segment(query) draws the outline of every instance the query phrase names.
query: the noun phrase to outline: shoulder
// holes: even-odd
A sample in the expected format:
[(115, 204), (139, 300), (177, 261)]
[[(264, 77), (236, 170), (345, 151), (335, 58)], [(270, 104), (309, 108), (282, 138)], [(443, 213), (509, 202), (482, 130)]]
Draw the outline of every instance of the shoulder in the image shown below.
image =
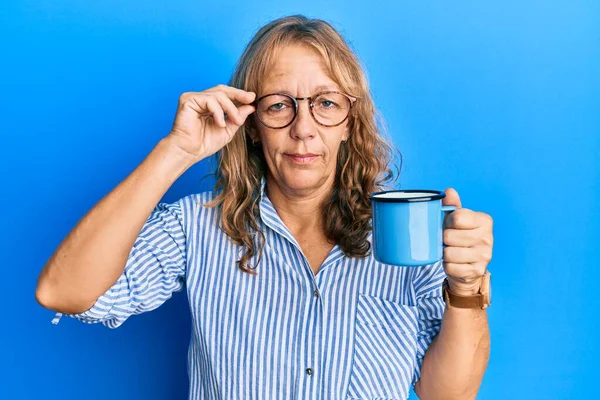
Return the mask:
[(218, 207), (212, 207), (209, 205), (217, 195), (212, 191), (206, 191), (197, 193), (190, 194), (181, 198), (175, 202), (168, 205), (175, 208), (188, 232), (191, 230), (200, 226), (205, 227), (212, 226), (217, 224), (219, 209)]
[(190, 194), (179, 199), (177, 202), (182, 209), (182, 211), (194, 211), (206, 208), (211, 209), (206, 205), (209, 203), (216, 197), (213, 191), (206, 191), (202, 192)]
[(185, 220), (193, 219), (201, 215), (215, 213), (218, 209), (215, 207), (210, 207), (209, 204), (213, 201), (216, 196), (213, 191), (207, 191), (190, 194), (181, 198), (174, 203), (171, 203), (177, 207)]

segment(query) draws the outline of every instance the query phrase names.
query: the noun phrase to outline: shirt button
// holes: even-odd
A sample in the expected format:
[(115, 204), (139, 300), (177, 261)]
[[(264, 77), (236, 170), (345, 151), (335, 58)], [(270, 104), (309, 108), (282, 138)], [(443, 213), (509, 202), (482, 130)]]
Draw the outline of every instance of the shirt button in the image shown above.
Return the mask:
[(313, 372), (313, 370), (311, 368), (307, 368), (306, 371), (307, 375), (312, 376)]
[(319, 297), (319, 293), (320, 294), (318, 290), (319, 289), (315, 289), (314, 293), (313, 291), (314, 297)]

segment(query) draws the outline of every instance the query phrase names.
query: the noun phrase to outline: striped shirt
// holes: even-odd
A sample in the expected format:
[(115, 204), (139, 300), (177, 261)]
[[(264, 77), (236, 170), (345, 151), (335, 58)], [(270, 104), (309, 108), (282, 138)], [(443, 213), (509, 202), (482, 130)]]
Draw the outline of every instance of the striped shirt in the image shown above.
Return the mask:
[[(267, 237), (263, 255), (255, 276), (241, 271), (236, 264), (242, 247), (233, 244), (219, 227), (219, 209), (204, 207), (213, 197), (213, 192), (191, 194), (173, 203), (159, 202), (151, 213), (140, 232), (130, 253), (123, 275), (88, 311), (70, 316), (86, 323), (101, 323), (110, 328), (117, 328), (130, 316), (155, 309), (185, 286), (191, 310), (192, 332), (188, 355), (189, 399), (407, 399), (410, 387), (419, 379), (422, 360), (431, 341), (439, 331), (445, 306), (441, 294), (441, 285), (445, 275), (441, 261), (420, 267), (399, 267), (379, 263), (371, 255), (364, 258), (347, 258), (336, 244), (315, 276), (296, 239), (280, 218), (265, 192), (264, 177), (261, 190), (259, 227)], [(52, 322), (57, 324), (62, 314), (58, 313)], [(249, 260), (255, 266), (259, 255)]]

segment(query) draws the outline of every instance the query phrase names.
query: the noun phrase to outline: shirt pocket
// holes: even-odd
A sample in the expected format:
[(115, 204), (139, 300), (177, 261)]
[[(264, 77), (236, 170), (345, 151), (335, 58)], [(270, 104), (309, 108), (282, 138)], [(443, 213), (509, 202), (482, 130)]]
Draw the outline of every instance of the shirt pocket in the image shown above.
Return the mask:
[(381, 298), (367, 295), (359, 294), (357, 305), (356, 314), (353, 362), (347, 397), (351, 399), (366, 399), (370, 400), (395, 399), (407, 399), (416, 360), (418, 311), (416, 307), (402, 304)]

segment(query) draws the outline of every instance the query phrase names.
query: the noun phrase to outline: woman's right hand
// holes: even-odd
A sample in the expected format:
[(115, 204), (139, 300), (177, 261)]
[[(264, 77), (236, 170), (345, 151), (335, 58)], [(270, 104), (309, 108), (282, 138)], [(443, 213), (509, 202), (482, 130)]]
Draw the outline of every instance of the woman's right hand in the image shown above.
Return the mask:
[(251, 113), (255, 111), (255, 107), (251, 105), (257, 94), (239, 89), (224, 85), (219, 85), (201, 92), (186, 92), (181, 95), (174, 123), (171, 131), (168, 136), (171, 142), (188, 154), (197, 162), (217, 152), (230, 142), (240, 127)]

